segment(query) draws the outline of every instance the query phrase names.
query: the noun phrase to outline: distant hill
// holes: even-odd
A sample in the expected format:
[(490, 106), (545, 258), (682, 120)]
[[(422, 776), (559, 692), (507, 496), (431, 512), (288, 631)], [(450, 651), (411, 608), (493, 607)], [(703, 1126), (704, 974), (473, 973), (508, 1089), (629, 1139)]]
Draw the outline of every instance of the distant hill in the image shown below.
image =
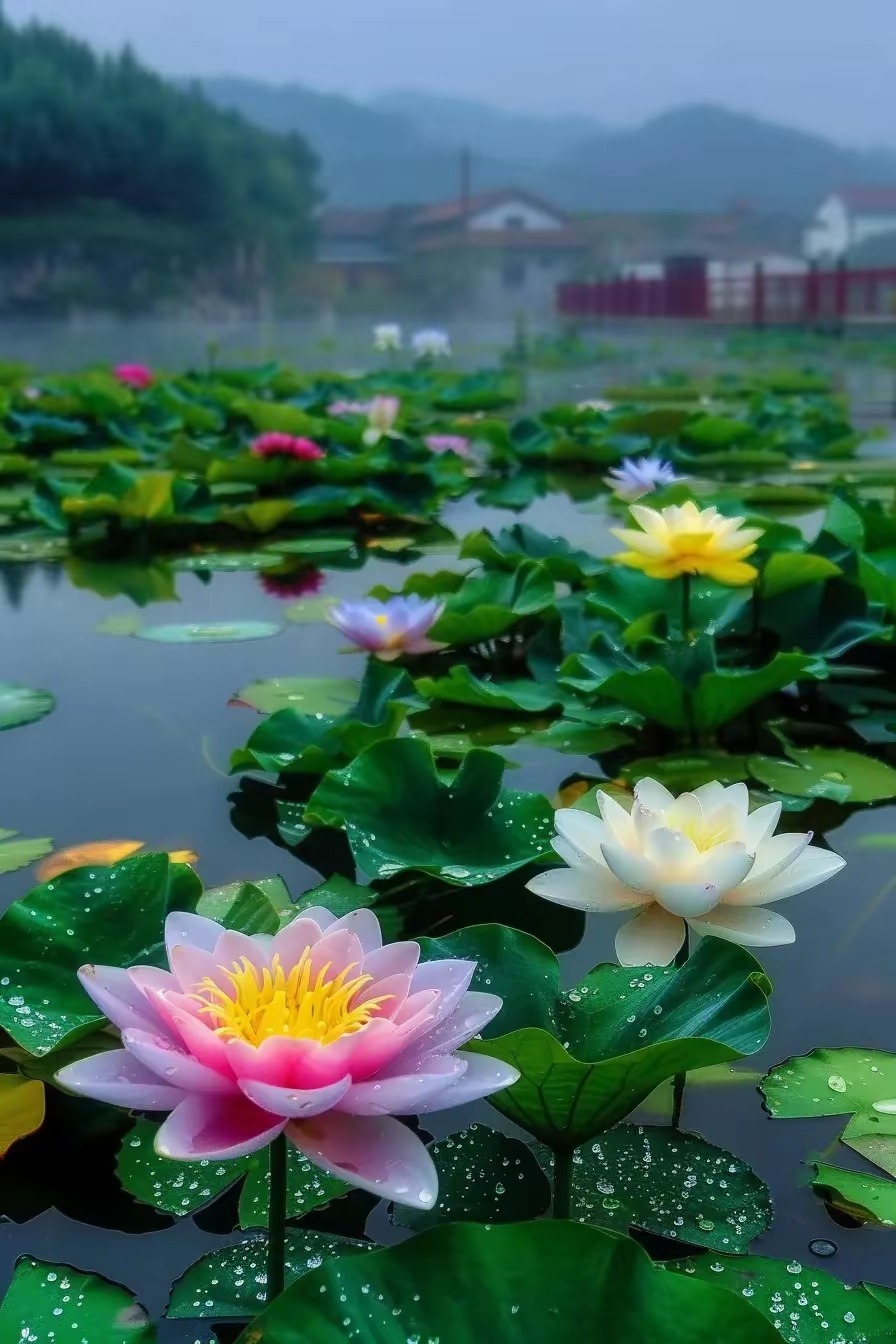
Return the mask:
[(202, 83), (208, 97), (270, 130), (302, 132), (322, 160), (323, 185), (332, 203), (361, 206), (428, 201), (458, 194), (460, 147), (466, 144), (473, 152), (473, 184), (475, 191), (513, 184), (540, 193), (573, 210), (719, 210), (741, 200), (760, 210), (802, 218), (831, 189), (851, 182), (896, 181), (896, 150), (854, 151), (813, 135), (710, 105), (685, 106), (656, 117), (635, 129), (611, 130), (586, 117), (539, 118), (504, 112), (481, 103), (414, 92), (388, 93), (369, 105), (295, 85), (275, 87), (243, 79), (213, 79)]
[(372, 105), (377, 110), (400, 115), (417, 128), (424, 138), (433, 144), (455, 149), (463, 145), (469, 145), (488, 158), (529, 165), (553, 162), (585, 142), (607, 133), (598, 121), (587, 116), (540, 116), (508, 112), (478, 101), (432, 94), (416, 90), (390, 92), (374, 99)]

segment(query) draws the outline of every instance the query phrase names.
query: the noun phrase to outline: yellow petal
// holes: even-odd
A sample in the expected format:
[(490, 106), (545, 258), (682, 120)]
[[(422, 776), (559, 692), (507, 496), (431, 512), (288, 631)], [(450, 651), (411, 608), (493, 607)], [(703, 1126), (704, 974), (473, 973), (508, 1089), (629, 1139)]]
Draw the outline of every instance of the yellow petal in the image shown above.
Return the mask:
[(0, 1075), (0, 1157), (4, 1156), (13, 1143), (40, 1128), (45, 1117), (45, 1102), (44, 1085), (41, 1081), (26, 1079), (16, 1074)]
[[(145, 847), (145, 842), (129, 840), (87, 842), (65, 848), (52, 854), (38, 866), (37, 875), (39, 881), (46, 882), (76, 868), (91, 866), (111, 866), (133, 855)], [(192, 849), (169, 852), (170, 862), (192, 864), (198, 861), (198, 856)]]
[(168, 856), (171, 863), (179, 863), (191, 865), (199, 861), (199, 855), (195, 852), (186, 848), (186, 850), (170, 851)]

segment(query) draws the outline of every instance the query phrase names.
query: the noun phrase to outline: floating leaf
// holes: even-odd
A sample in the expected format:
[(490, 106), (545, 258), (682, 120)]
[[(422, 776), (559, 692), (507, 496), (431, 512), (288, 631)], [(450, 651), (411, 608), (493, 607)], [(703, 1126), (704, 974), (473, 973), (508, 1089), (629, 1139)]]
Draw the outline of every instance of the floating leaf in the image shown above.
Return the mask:
[(285, 884), (280, 877), (251, 882), (236, 882), (223, 887), (205, 891), (198, 902), (197, 912), (220, 923), (225, 927), (250, 935), (276, 933), (283, 923), (290, 922), (295, 913)]
[(256, 621), (243, 621), (230, 623), (186, 624), (143, 627), (135, 632), (135, 637), (161, 643), (202, 643), (237, 642), (267, 638), (280, 634), (283, 628), (279, 623)]
[[(266, 1236), (260, 1235), (204, 1256), (187, 1270), (173, 1285), (167, 1313), (169, 1319), (244, 1318), (255, 1316), (266, 1302)], [(290, 1286), (328, 1260), (357, 1255), (376, 1249), (374, 1243), (335, 1236), (324, 1232), (286, 1229), (285, 1284)]]
[(492, 881), (538, 858), (549, 850), (553, 813), (548, 801), (540, 795), (501, 789), (505, 761), (494, 753), (475, 748), (466, 755), (455, 777), (445, 780), (437, 772), (430, 747), (423, 740), (409, 738), (375, 743), (342, 771), (330, 771), (310, 799), (306, 819), (344, 825), (356, 860), (366, 874), (382, 878), (412, 868), (460, 885), (477, 885)]
[(775, 1337), (784, 1344), (856, 1344), (881, 1344), (892, 1338), (896, 1325), (896, 1317), (874, 1295), (882, 1290), (871, 1284), (852, 1288), (813, 1265), (805, 1266), (794, 1259), (788, 1262), (758, 1256), (719, 1257), (707, 1255), (666, 1264), (666, 1271), (726, 1290), (739, 1299), (744, 1299), (775, 1326)]
[(0, 1079), (0, 1159), (4, 1156), (16, 1141), (38, 1130), (43, 1123), (45, 1112), (45, 1098), (43, 1082), (22, 1077), (16, 1074), (1, 1074)]
[[(88, 842), (67, 847), (52, 854), (37, 867), (36, 875), (39, 881), (48, 882), (65, 872), (78, 868), (113, 865), (131, 856), (144, 848), (145, 842), (126, 840)], [(168, 856), (172, 863), (192, 864), (198, 861), (198, 854), (189, 850), (170, 852)]]
[(30, 724), (38, 721), (50, 713), (55, 707), (56, 700), (48, 691), (34, 689), (18, 683), (0, 682), (0, 731)]
[(24, 1257), (17, 1261), (12, 1282), (0, 1307), (0, 1337), (5, 1341), (36, 1341), (47, 1344), (69, 1337), (81, 1344), (152, 1344), (156, 1334), (146, 1314), (128, 1290), (105, 1279), (62, 1264), (55, 1264)]
[(97, 634), (109, 636), (135, 636), (142, 626), (142, 619), (137, 613), (125, 613), (114, 615), (106, 618), (95, 626)]
[(490, 1224), (520, 1222), (540, 1217), (549, 1207), (551, 1199), (550, 1185), (531, 1150), (525, 1143), (480, 1124), (473, 1124), (467, 1129), (428, 1146), (438, 1174), (439, 1198), (434, 1208), (425, 1212), (394, 1205), (393, 1223), (418, 1231), (446, 1222), (470, 1221)]
[[(287, 1218), (299, 1219), (312, 1210), (323, 1206), (347, 1193), (353, 1187), (313, 1164), (292, 1143), (287, 1147)], [(270, 1146), (250, 1155), (247, 1161), (247, 1178), (240, 1197), (239, 1218), (241, 1229), (267, 1228), (270, 1199)]]
[(122, 1187), (136, 1199), (162, 1212), (179, 1217), (189, 1216), (215, 1199), (244, 1174), (248, 1166), (248, 1158), (239, 1158), (226, 1161), (208, 1160), (181, 1162), (156, 1155), (153, 1144), (162, 1122), (138, 1118), (133, 1128), (124, 1136), (117, 1160), (116, 1171)]
[(310, 598), (303, 598), (291, 604), (284, 609), (283, 614), (286, 620), (292, 623), (313, 623), (325, 621), (334, 600), (332, 597), (312, 597)]
[(256, 571), (273, 568), (282, 561), (282, 556), (269, 552), (219, 552), (181, 557), (171, 562), (171, 568), (177, 572), (195, 572), (200, 573)]
[(289, 539), (273, 544), (272, 549), (283, 554), (306, 556), (317, 556), (354, 550), (356, 543), (353, 537), (320, 535), (322, 536), (309, 536)]
[(77, 981), (77, 970), (86, 963), (122, 966), (159, 962), (162, 955), (160, 939), (165, 916), (170, 909), (193, 909), (202, 887), (190, 868), (170, 864), (166, 854), (137, 855), (112, 868), (78, 869), (34, 889), (7, 909), (0, 922), (0, 1025), (33, 1055), (44, 1055), (84, 1033), (85, 1029), (104, 1020)]
[(360, 684), (355, 680), (335, 677), (327, 678), (281, 677), (252, 683), (237, 693), (235, 699), (263, 713), (271, 714), (285, 708), (295, 709), (303, 714), (332, 716), (342, 714), (356, 703)]
[(546, 569), (536, 562), (525, 562), (513, 573), (494, 571), (467, 577), (459, 589), (448, 597), (444, 611), (429, 633), (433, 640), (451, 645), (475, 643), (501, 635), (524, 616), (540, 612), (553, 603), (555, 592), (554, 583)]
[(896, 1181), (819, 1162), (814, 1167), (813, 1190), (824, 1199), (826, 1204), (857, 1222), (887, 1228), (896, 1227)]
[(25, 867), (48, 854), (52, 848), (53, 841), (49, 838), (31, 839), (16, 839), (17, 832), (0, 830), (0, 874), (11, 873)]
[[(746, 1162), (692, 1134), (668, 1127), (621, 1125), (577, 1149), (573, 1157), (571, 1216), (579, 1221), (623, 1231), (632, 1225), (657, 1235), (729, 1254), (745, 1252), (753, 1239), (763, 1234), (771, 1224), (773, 1213), (769, 1189)], [(544, 1149), (545, 1169), (550, 1170), (551, 1152)]]
[(749, 772), (767, 788), (780, 793), (809, 798), (828, 798), (837, 802), (866, 803), (896, 797), (896, 770), (884, 762), (851, 751), (821, 747), (797, 748), (787, 747), (789, 760), (758, 755), (749, 758)]
[(451, 666), (448, 676), (436, 678), (422, 677), (415, 682), (419, 692), (428, 699), (481, 707), (494, 711), (507, 711), (513, 713), (541, 713), (562, 703), (561, 693), (555, 688), (531, 681), (521, 679), (503, 682), (477, 678), (463, 663)]
[(490, 1228), (472, 1223), (456, 1223), (426, 1231), (397, 1245), (357, 1259), (330, 1261), (292, 1286), (263, 1312), (242, 1339), (245, 1344), (332, 1344), (350, 1337), (362, 1344), (400, 1344), (440, 1340), (447, 1344), (518, 1344), (523, 1338), (541, 1344), (580, 1344), (594, 1322), (606, 1344), (716, 1344), (769, 1344), (781, 1337), (743, 1298), (727, 1294), (713, 1284), (668, 1273), (654, 1266), (645, 1252), (631, 1240), (569, 1221), (542, 1221)]

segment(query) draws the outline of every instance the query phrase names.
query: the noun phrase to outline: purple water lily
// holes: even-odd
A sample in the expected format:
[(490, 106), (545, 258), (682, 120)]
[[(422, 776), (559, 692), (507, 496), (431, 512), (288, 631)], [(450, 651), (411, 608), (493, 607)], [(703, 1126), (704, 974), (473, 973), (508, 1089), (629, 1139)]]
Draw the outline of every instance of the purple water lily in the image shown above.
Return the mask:
[(374, 653), (381, 658), (391, 660), (405, 653), (422, 653), (442, 647), (425, 637), (442, 613), (445, 604), (436, 599), (424, 599), (415, 595), (393, 597), (384, 602), (372, 598), (344, 601), (332, 607), (327, 617), (356, 647)]
[(610, 470), (606, 479), (607, 483), (619, 497), (628, 500), (635, 500), (660, 488), (673, 484), (682, 478), (677, 476), (672, 465), (657, 457), (642, 457), (640, 458), (624, 458), (619, 466)]

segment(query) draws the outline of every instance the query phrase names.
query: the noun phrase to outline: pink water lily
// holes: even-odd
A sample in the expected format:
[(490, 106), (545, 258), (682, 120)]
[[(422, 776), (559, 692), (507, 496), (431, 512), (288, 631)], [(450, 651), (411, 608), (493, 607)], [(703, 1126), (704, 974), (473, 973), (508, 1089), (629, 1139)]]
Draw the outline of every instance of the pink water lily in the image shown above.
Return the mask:
[(312, 461), (322, 459), (325, 455), (324, 450), (310, 439), (276, 431), (268, 431), (257, 436), (250, 445), (250, 451), (258, 457), (283, 456), (302, 461)]
[(451, 451), (461, 457), (469, 456), (470, 447), (468, 439), (460, 435), (442, 434), (424, 436), (424, 444), (432, 453), (439, 454)]
[(412, 941), (383, 946), (378, 919), (365, 908), (337, 919), (322, 906), (306, 910), (275, 935), (246, 936), (195, 914), (170, 914), (165, 929), (169, 969), (85, 966), (80, 981), (101, 1012), (121, 1031), (122, 1048), (90, 1057), (61, 1069), (56, 1079), (70, 1091), (135, 1110), (170, 1112), (156, 1135), (156, 1153), (178, 1161), (225, 1160), (250, 1154), (284, 1133), (314, 1164), (358, 1187), (415, 1208), (431, 1209), (439, 1193), (435, 1167), (421, 1140), (394, 1116), (443, 1110), (484, 1097), (515, 1083), (519, 1072), (496, 1059), (459, 1050), (497, 1014), (503, 1002), (496, 995), (468, 990), (477, 963), (451, 959), (419, 963), (420, 947)]
[(327, 618), (358, 648), (374, 653), (383, 660), (392, 660), (404, 653), (420, 653), (429, 652), (445, 647), (428, 639), (428, 632), (443, 613), (445, 604), (437, 599), (425, 599), (412, 594), (408, 596), (395, 596), (383, 602), (370, 597), (340, 602), (331, 608)]
[(147, 366), (139, 363), (123, 363), (113, 368), (113, 374), (120, 383), (134, 390), (146, 390), (154, 383), (153, 371)]

